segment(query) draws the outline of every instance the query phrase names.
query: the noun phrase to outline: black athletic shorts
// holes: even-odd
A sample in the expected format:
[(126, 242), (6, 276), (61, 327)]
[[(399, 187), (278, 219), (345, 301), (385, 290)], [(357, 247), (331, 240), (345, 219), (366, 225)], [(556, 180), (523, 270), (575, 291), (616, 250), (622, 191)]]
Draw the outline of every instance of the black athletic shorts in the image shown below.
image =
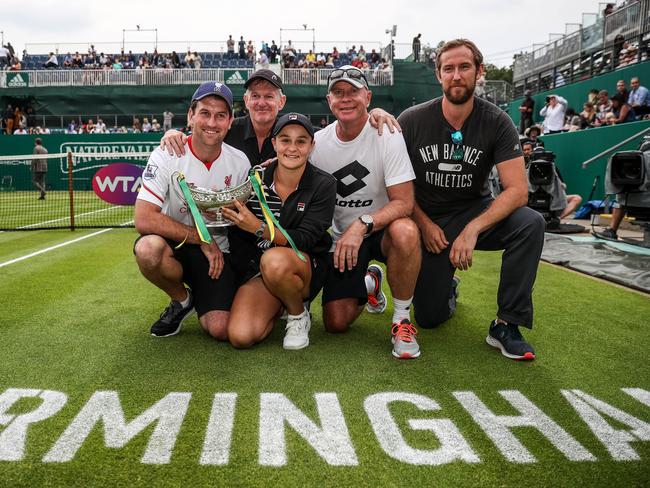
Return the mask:
[[(183, 280), (192, 291), (195, 309), (199, 317), (210, 311), (230, 311), (234, 296), (237, 289), (235, 275), (232, 269), (230, 255), (224, 252), (224, 266), (218, 279), (213, 279), (208, 275), (209, 264), (199, 245), (191, 244), (184, 244), (179, 249), (175, 249), (178, 243), (165, 238), (172, 251), (174, 257), (181, 265), (183, 269)], [(143, 236), (139, 236), (134, 243), (134, 255), (137, 243)]]
[(381, 243), (384, 233), (383, 229), (372, 234), (364, 240), (359, 250), (357, 264), (352, 270), (346, 270), (342, 272), (335, 268), (333, 262), (333, 253), (329, 253), (327, 265), (328, 269), (327, 277), (324, 285), (323, 292), (322, 303), (324, 304), (330, 301), (348, 298), (357, 298), (360, 306), (367, 302), (367, 291), (365, 283), (365, 277), (369, 261), (376, 260), (386, 264), (386, 257), (382, 254), (381, 247)]

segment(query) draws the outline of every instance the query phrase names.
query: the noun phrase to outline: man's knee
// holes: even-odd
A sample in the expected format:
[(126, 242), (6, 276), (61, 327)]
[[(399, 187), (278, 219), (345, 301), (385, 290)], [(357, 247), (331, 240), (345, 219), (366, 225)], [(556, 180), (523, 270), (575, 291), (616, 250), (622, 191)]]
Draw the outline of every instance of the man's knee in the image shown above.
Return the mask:
[(386, 229), (391, 247), (410, 254), (420, 249), (420, 235), (419, 230), (414, 221), (408, 218), (401, 218), (392, 222)]
[(165, 252), (168, 248), (166, 241), (158, 236), (151, 235), (147, 236), (144, 236), (138, 240), (134, 249), (136, 260), (141, 269), (154, 269), (160, 266)]
[(325, 330), (330, 333), (342, 333), (347, 331), (358, 315), (358, 305), (354, 303), (339, 303), (335, 305), (331, 302), (324, 306), (323, 311), (323, 318)]

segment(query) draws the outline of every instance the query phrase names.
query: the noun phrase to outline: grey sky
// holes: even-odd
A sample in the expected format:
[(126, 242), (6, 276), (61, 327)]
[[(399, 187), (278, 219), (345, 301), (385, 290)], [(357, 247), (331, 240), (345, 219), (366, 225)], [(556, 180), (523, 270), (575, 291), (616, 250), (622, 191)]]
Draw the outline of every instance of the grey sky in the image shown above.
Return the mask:
[[(550, 33), (565, 33), (565, 24), (582, 23), (582, 12), (595, 13), (604, 9), (604, 4), (591, 0), (519, 0), (484, 1), (476, 0), (421, 0), (398, 2), (351, 2), (347, 0), (307, 1), (302, 6), (296, 1), (211, 1), (175, 2), (167, 0), (149, 1), (99, 0), (23, 0), (3, 3), (0, 30), (4, 31), (5, 42), (10, 41), (19, 53), (28, 44), (30, 53), (46, 53), (58, 42), (60, 52), (83, 50), (86, 43), (96, 43), (99, 50), (113, 51), (122, 43), (123, 29), (127, 48), (139, 52), (153, 49), (155, 34), (144, 29), (157, 29), (160, 51), (183, 50), (190, 46), (194, 51), (217, 50), (230, 33), (237, 41), (242, 34), (246, 41), (253, 40), (258, 49), (261, 41), (292, 39), (307, 49), (311, 43), (312, 31), (303, 29), (303, 24), (315, 31), (316, 41), (324, 41), (316, 49), (331, 49), (328, 44), (336, 44), (339, 49), (345, 48), (346, 40), (356, 44), (365, 43), (366, 49), (388, 44), (390, 36), (384, 31), (395, 23), (397, 27), (396, 43), (410, 44), (416, 33), (422, 33), (423, 44), (459, 37), (466, 37), (475, 41), (490, 63), (509, 66), (514, 51), (529, 50), (532, 44), (548, 42)], [(246, 12), (236, 13), (237, 6), (247, 7)], [(140, 25), (141, 31), (136, 32), (136, 25)], [(101, 44), (110, 41), (114, 44)]]

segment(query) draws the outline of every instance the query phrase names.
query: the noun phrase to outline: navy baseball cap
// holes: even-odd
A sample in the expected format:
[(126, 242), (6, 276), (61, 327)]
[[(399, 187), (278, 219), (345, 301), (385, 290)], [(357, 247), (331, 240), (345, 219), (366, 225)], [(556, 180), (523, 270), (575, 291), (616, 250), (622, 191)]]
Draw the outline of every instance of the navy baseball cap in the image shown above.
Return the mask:
[(224, 84), (214, 81), (208, 81), (200, 85), (193, 94), (191, 102), (197, 101), (209, 96), (217, 96), (223, 99), (227, 105), (231, 115), (233, 111), (233, 95), (230, 89)]
[(302, 126), (309, 134), (312, 139), (314, 138), (314, 129), (312, 124), (309, 118), (302, 114), (293, 112), (284, 115), (278, 119), (275, 125), (273, 133), (273, 137), (277, 137), (277, 136), (282, 129), (288, 125), (294, 124)]
[(245, 83), (243, 88), (247, 89), (253, 81), (260, 79), (267, 81), (276, 87), (282, 90), (283, 89), (282, 80), (276, 73), (269, 69), (259, 69), (253, 73)]

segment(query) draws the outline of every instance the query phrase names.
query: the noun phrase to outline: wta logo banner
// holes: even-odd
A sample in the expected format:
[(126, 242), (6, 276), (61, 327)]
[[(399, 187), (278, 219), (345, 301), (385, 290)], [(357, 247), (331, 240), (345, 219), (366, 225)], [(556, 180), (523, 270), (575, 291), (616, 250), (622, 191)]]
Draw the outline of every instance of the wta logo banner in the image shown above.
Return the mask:
[(103, 200), (114, 205), (134, 205), (136, 201), (139, 189), (141, 185), (143, 168), (134, 164), (124, 163), (114, 163), (106, 166), (97, 171), (92, 180), (93, 192)]

